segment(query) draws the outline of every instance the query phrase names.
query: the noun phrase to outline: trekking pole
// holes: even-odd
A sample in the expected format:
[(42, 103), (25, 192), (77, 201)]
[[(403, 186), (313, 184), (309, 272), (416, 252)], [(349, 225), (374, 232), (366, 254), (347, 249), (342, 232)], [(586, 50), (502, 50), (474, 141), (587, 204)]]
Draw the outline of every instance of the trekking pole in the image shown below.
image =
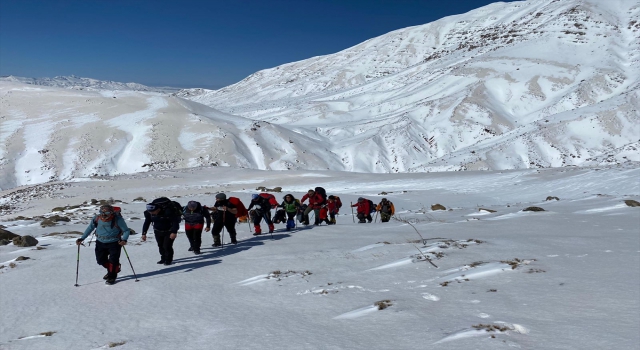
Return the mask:
[[(263, 216), (264, 219), (268, 226), (268, 224), (267, 216), (266, 212)], [(270, 232), (274, 230), (269, 229), (271, 236), (272, 240), (273, 238), (273, 232)], [(272, 223), (271, 225), (273, 225), (273, 220)], [(270, 214), (270, 211), (269, 212)]]
[(355, 223), (355, 218), (353, 208), (353, 204), (351, 201), (351, 207), (352, 215), (353, 223)]
[(139, 281), (136, 274), (126, 249), (125, 246), (122, 246), (122, 247), (129, 262), (133, 272), (135, 278), (135, 282), (137, 282)]
[(76, 277), (76, 281), (74, 286), (76, 287), (80, 286), (78, 284), (79, 264), (80, 246), (78, 243), (77, 262)]
[(91, 237), (89, 242), (88, 245), (90, 248), (94, 235), (95, 237), (95, 230), (94, 230)]

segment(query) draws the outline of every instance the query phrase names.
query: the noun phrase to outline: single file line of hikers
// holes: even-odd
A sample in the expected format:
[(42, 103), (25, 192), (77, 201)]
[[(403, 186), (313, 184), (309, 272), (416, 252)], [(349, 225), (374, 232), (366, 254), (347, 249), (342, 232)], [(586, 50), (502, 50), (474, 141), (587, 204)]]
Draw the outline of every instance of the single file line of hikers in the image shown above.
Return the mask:
[[(166, 266), (173, 265), (174, 253), (173, 246), (183, 219), (185, 231), (192, 252), (197, 255), (201, 255), (202, 233), (211, 231), (213, 239), (213, 247), (224, 247), (224, 231), (228, 232), (231, 244), (237, 244), (236, 224), (245, 221), (253, 225), (253, 236), (262, 235), (261, 221), (265, 221), (269, 233), (273, 234), (276, 224), (285, 223), (286, 232), (296, 228), (298, 223), (310, 226), (310, 215), (313, 211), (315, 227), (323, 223), (334, 226), (342, 204), (340, 197), (333, 195), (328, 196), (322, 186), (310, 190), (299, 200), (289, 193), (283, 196), (283, 200), (280, 204), (272, 193), (252, 193), (250, 205), (246, 207), (238, 197), (229, 197), (224, 193), (215, 194), (215, 203), (210, 207), (195, 201), (189, 201), (186, 206), (165, 197), (158, 198), (146, 204), (141, 240), (146, 242), (148, 230), (152, 228), (160, 256), (158, 263)], [(123, 248), (137, 282), (138, 278), (125, 248), (130, 232), (118, 206), (102, 205), (80, 238), (75, 241), (78, 246), (76, 276), (75, 286), (79, 286), (78, 281), (80, 254), (80, 246), (89, 235), (95, 236), (95, 254), (96, 262), (108, 271), (103, 278), (108, 285), (114, 284), (121, 269), (120, 256)], [(393, 203), (385, 198), (376, 206), (371, 200), (360, 197), (356, 203), (351, 203), (352, 215), (358, 219), (358, 223), (369, 223), (373, 222), (372, 213), (380, 214), (381, 222), (388, 222), (395, 213)], [(272, 221), (271, 210), (276, 210)], [(353, 215), (353, 207), (357, 214)]]

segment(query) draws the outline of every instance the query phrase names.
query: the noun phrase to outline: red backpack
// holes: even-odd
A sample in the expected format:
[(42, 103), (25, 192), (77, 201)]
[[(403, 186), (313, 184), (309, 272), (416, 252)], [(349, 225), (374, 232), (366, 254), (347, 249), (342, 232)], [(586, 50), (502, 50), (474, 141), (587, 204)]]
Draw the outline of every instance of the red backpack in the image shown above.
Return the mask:
[(338, 196), (334, 196), (335, 204), (336, 204), (336, 208), (338, 208), (338, 209), (342, 207), (342, 203), (339, 197)]
[(269, 203), (272, 207), (272, 209), (278, 206), (279, 202), (278, 204), (277, 200), (274, 195), (267, 193), (260, 193), (259, 195), (264, 198), (267, 198), (269, 201)]
[(229, 197), (228, 200), (231, 203), (236, 206), (237, 209), (236, 218), (240, 218), (248, 215), (248, 212), (245, 206), (239, 198), (235, 197)]

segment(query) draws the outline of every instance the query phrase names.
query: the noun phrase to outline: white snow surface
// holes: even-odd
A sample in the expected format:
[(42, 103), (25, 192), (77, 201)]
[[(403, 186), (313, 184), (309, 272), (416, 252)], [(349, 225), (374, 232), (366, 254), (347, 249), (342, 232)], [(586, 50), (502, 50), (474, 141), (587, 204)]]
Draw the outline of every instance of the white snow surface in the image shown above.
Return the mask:
[(233, 85), (218, 90), (188, 89), (169, 95), (170, 89), (76, 77), (32, 78), (0, 77), (0, 189), (70, 179), (212, 165), (271, 170), (326, 170), (385, 173), (473, 170), (496, 170), (640, 163), (640, 3), (636, 0), (531, 0), (522, 2), (498, 3), (423, 25), (397, 30), (334, 54), (312, 58), (260, 71)]
[[(231, 167), (205, 167), (151, 172), (27, 186), (0, 192), (1, 224), (16, 234), (36, 236), (40, 249), (0, 245), (0, 349), (102, 349), (117, 345), (117, 349), (487, 349), (637, 349), (640, 339), (640, 207), (627, 207), (625, 200), (640, 200), (640, 169), (628, 164), (593, 168), (568, 168), (409, 174), (369, 174), (329, 171), (264, 171)], [(247, 224), (237, 225), (239, 244), (213, 250), (211, 234), (203, 233), (203, 255), (196, 256), (187, 250), (188, 242), (182, 226), (175, 243), (175, 265), (161, 267), (154, 236), (142, 243), (139, 234), (130, 236), (127, 248), (138, 282), (123, 251), (118, 282), (111, 287), (103, 283), (104, 268), (96, 264), (92, 247), (80, 247), (78, 287), (74, 287), (77, 257), (74, 231), (83, 231), (98, 208), (90, 199), (113, 199), (121, 207), (128, 225), (140, 233), (145, 203), (134, 198), (168, 196), (184, 204), (191, 199), (211, 206), (218, 190), (238, 197), (247, 205), (256, 185), (283, 188), (277, 199), (290, 192), (299, 198), (309, 188), (320, 185), (343, 200), (336, 226), (301, 226), (287, 233), (281, 224), (273, 235), (252, 236)], [(394, 202), (398, 219), (386, 223), (354, 224), (348, 204), (362, 196), (377, 202), (384, 196)], [(57, 214), (71, 219), (43, 229), (36, 217)], [(469, 219), (480, 207), (496, 211)], [(544, 207), (545, 212), (522, 212), (528, 206)], [(437, 202), (449, 210), (429, 210)], [(378, 301), (389, 301), (382, 311), (375, 305)], [(62, 213), (51, 209), (68, 206)], [(550, 195), (560, 200), (544, 201)], [(426, 262), (426, 255), (438, 268)], [(489, 326), (503, 330), (486, 331)]]

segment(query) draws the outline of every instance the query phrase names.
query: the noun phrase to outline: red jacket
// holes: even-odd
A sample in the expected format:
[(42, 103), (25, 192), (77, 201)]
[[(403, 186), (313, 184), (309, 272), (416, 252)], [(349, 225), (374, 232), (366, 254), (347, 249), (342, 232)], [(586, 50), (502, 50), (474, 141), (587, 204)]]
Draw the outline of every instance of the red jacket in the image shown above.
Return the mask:
[(309, 206), (315, 209), (319, 209), (320, 205), (323, 201), (323, 200), (322, 196), (316, 193), (311, 197), (307, 194), (306, 194), (301, 198), (300, 202), (303, 203), (307, 199), (309, 199)]
[(352, 207), (357, 207), (357, 212), (360, 213), (367, 215), (370, 213), (370, 209), (368, 199), (367, 201), (366, 199), (361, 202), (357, 202), (357, 203), (352, 205)]
[(338, 209), (335, 201), (329, 201), (328, 199), (327, 203), (327, 207), (330, 213), (334, 213), (334, 214), (338, 213), (339, 209)]

